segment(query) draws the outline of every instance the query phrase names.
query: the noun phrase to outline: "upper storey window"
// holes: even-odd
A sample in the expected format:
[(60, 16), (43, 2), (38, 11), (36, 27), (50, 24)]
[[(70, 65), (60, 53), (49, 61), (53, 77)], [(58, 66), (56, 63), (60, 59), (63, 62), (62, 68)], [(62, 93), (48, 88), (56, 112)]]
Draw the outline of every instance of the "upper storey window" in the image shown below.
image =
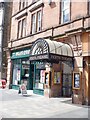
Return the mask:
[(88, 2), (88, 13), (90, 16), (90, 0)]
[(41, 11), (41, 10), (33, 14), (32, 15), (32, 34), (36, 33), (37, 32), (41, 31), (42, 18)]
[(39, 1), (40, 0), (32, 0), (32, 3)]
[(17, 38), (25, 37), (26, 35), (26, 18), (23, 19), (19, 21), (18, 22), (18, 29)]
[(40, 11), (38, 12), (37, 13), (37, 31), (41, 31), (41, 11)]
[(19, 5), (19, 10), (21, 10), (25, 8), (27, 6), (27, 2), (24, 0), (20, 0)]
[(64, 23), (70, 21), (70, 0), (62, 0), (61, 5), (61, 23)]
[(4, 8), (4, 2), (0, 2), (0, 9)]
[(32, 33), (35, 33), (36, 31), (36, 14), (33, 14), (32, 17)]

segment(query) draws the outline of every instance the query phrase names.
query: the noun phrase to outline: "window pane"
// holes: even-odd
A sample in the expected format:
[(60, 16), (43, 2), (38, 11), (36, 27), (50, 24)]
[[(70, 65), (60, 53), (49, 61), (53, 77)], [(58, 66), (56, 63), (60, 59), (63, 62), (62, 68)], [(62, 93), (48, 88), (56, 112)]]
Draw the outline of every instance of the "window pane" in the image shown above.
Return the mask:
[(23, 19), (22, 22), (22, 32), (21, 37), (25, 37), (26, 35), (26, 19)]
[(22, 3), (22, 8), (26, 7), (25, 6), (25, 2)]
[(36, 14), (33, 14), (32, 17), (32, 33), (35, 33), (36, 31)]
[(64, 20), (62, 21), (66, 22), (69, 21), (69, 14), (65, 14), (64, 16)]
[(62, 19), (61, 22), (63, 22), (61, 23), (66, 22), (70, 20), (70, 0), (62, 0), (62, 12), (61, 16), (62, 14), (61, 19)]
[(13, 69), (13, 84), (16, 85), (18, 84), (18, 81), (20, 81), (20, 64), (14, 64)]
[(70, 0), (64, 0), (63, 5), (64, 9), (65, 9), (69, 8), (70, 2)]
[(21, 36), (21, 21), (19, 21), (18, 24), (18, 31), (17, 38), (20, 38)]
[(20, 10), (26, 7), (27, 3), (25, 0), (20, 0), (19, 5), (19, 10)]
[(41, 29), (41, 11), (39, 11), (37, 15), (37, 31), (40, 31)]
[(21, 0), (20, 0), (19, 5), (19, 10), (21, 10)]
[(90, 0), (89, 1), (89, 16), (90, 14)]

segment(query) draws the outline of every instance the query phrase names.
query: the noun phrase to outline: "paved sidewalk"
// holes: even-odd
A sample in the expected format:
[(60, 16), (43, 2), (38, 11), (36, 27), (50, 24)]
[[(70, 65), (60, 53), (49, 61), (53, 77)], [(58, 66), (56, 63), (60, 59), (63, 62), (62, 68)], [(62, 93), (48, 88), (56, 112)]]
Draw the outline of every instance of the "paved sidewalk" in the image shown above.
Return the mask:
[(17, 90), (10, 90), (6, 89), (4, 90), (0, 90), (0, 93), (2, 93), (2, 100), (0, 100), (0, 108), (2, 104), (2, 109), (0, 109), (0, 114), (2, 111), (2, 117), (5, 118), (88, 118), (88, 107), (86, 106), (72, 104), (71, 99), (72, 98), (49, 98), (42, 96), (34, 94), (33, 93), (32, 91), (28, 91), (28, 96), (22, 96), (20, 93), (19, 95)]

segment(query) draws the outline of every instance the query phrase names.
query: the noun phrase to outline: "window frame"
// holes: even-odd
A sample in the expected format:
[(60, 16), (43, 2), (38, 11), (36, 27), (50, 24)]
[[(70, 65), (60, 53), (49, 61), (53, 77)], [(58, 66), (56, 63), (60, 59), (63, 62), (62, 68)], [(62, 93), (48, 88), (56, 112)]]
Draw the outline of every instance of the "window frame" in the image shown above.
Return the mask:
[(20, 0), (19, 3), (19, 11), (23, 9), (27, 6), (27, 1), (25, 0)]
[[(71, 1), (69, 0), (62, 0), (61, 3), (61, 24), (69, 22), (71, 19)], [(65, 16), (68, 15), (69, 14), (68, 20), (65, 20)], [(65, 2), (70, 2), (68, 3), (69, 5), (65, 7), (64, 4), (65, 6)], [(66, 14), (66, 12), (68, 9), (68, 14)]]
[[(41, 28), (42, 28), (42, 14), (41, 11), (39, 11), (37, 12), (37, 32), (41, 31)], [(39, 15), (40, 15), (40, 18), (39, 18)], [(39, 14), (40, 13), (40, 14)], [(40, 29), (39, 29), (40, 28)]]
[(88, 0), (88, 15), (90, 15), (90, 0)]
[(21, 10), (21, 0), (19, 2), (19, 10)]
[(22, 26), (21, 33), (21, 37), (25, 37), (26, 35), (26, 18), (23, 18), (22, 21)]
[[(17, 39), (19, 39), (26, 36), (26, 17), (23, 18), (18, 21), (18, 28), (17, 31), (18, 29), (17, 34)], [(25, 25), (23, 21), (25, 20)]]
[[(31, 28), (32, 34), (36, 33), (36, 13), (32, 14), (32, 30)], [(35, 15), (35, 22), (33, 19)]]
[(21, 20), (18, 21), (18, 26), (17, 37), (18, 39), (21, 38)]
[[(41, 31), (42, 29), (42, 10), (41, 9), (31, 14), (31, 34), (34, 34)], [(35, 24), (34, 22), (35, 26), (35, 30), (33, 32), (33, 15), (37, 16), (35, 18)], [(39, 12), (41, 15), (40, 16), (40, 20), (38, 20), (38, 16)], [(38, 25), (39, 26), (40, 26), (40, 31), (39, 29)], [(40, 25), (39, 24), (40, 21)]]

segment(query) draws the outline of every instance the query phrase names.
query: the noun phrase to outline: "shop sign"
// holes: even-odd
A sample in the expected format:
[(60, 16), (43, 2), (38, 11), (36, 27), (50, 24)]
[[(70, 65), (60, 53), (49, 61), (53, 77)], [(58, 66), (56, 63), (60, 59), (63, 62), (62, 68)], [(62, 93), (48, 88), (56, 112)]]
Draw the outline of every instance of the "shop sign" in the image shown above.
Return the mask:
[(23, 85), (22, 83), (21, 88), (22, 95), (26, 95), (27, 93), (26, 85), (24, 83)]
[(11, 59), (12, 58), (17, 58), (26, 57), (30, 56), (30, 49), (26, 50), (19, 51), (13, 52), (12, 53)]
[(67, 56), (69, 57), (65, 56), (53, 54), (50, 54), (50, 58), (51, 60), (62, 61), (72, 61), (72, 57), (71, 57)]
[(43, 60), (41, 59), (45, 60), (43, 59), (48, 59), (48, 54), (44, 54), (42, 55), (38, 55), (30, 56), (29, 60), (32, 61), (39, 60)]
[(72, 61), (73, 58), (68, 56), (64, 56), (51, 53), (48, 53), (48, 54), (34, 55), (30, 56), (29, 59), (30, 61), (41, 60), (47, 60), (54, 61), (52, 60), (57, 61)]

